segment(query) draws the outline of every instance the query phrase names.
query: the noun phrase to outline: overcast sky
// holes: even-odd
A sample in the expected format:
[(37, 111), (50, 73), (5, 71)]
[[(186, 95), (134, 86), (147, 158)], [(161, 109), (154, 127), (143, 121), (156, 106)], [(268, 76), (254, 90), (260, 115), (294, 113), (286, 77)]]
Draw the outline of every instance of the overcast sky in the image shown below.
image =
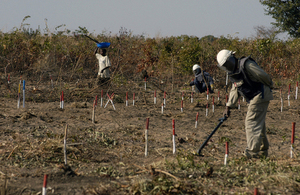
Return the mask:
[(119, 33), (120, 28), (123, 27), (131, 31), (135, 35), (144, 35), (147, 37), (165, 37), (185, 35), (201, 37), (208, 35), (212, 35), (217, 37), (230, 35), (234, 37), (245, 38), (253, 37), (256, 33), (254, 27), (259, 26), (271, 27), (271, 22), (276, 22), (271, 16), (265, 15), (264, 8), (259, 2), (259, 0), (105, 0), (33, 0), (0, 0), (0, 30), (3, 32), (9, 32), (15, 27), (19, 28), (23, 18), (28, 15), (32, 16), (24, 22), (29, 24), (31, 28), (35, 30), (40, 26), (41, 30), (45, 29), (45, 18), (52, 33), (55, 32), (55, 27), (65, 23), (66, 26), (59, 29), (60, 30), (68, 29), (72, 31), (78, 30), (78, 27), (86, 27), (92, 33), (98, 34), (104, 32), (110, 32), (114, 35)]

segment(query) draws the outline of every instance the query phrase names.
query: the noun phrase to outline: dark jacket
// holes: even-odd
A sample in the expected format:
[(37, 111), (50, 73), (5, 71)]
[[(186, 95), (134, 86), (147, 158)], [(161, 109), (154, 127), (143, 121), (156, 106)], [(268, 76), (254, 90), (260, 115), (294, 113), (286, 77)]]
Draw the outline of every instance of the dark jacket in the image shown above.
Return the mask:
[(260, 93), (262, 93), (262, 99), (263, 97), (264, 93), (264, 88), (262, 83), (258, 82), (252, 81), (246, 73), (246, 70), (244, 69), (244, 65), (247, 60), (249, 59), (255, 62), (252, 58), (248, 57), (243, 57), (239, 59), (238, 69), (232, 74), (228, 74), (230, 79), (232, 83), (242, 83), (238, 86), (237, 86), (239, 93), (246, 98), (246, 100), (249, 104), (249, 101), (253, 99), (254, 97)]
[[(202, 93), (207, 91), (207, 88), (205, 82), (203, 78), (202, 72), (200, 73), (196, 75), (195, 74), (195, 78), (190, 84), (190, 86), (195, 85), (199, 92)], [(203, 71), (204, 76), (207, 84), (209, 88), (209, 92), (212, 93), (213, 93), (213, 91), (211, 87), (211, 86), (214, 82), (212, 77), (207, 72)]]

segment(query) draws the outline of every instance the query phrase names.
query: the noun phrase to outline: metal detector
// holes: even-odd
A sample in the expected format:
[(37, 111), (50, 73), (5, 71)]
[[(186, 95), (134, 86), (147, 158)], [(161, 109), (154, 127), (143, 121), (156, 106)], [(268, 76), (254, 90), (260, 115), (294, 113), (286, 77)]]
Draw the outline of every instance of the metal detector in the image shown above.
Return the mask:
[(100, 42), (94, 39), (87, 35), (83, 35), (96, 43), (100, 43)]
[(98, 48), (104, 49), (109, 47), (111, 43), (105, 42), (100, 42), (95, 39), (94, 39), (87, 35), (83, 35), (86, 37), (95, 42)]
[(228, 117), (226, 115), (219, 119), (220, 122), (219, 123), (207, 138), (198, 150), (197, 153), (198, 156), (204, 156), (202, 155), (201, 154), (202, 149), (206, 146), (207, 143), (213, 135), (218, 129), (221, 125)]

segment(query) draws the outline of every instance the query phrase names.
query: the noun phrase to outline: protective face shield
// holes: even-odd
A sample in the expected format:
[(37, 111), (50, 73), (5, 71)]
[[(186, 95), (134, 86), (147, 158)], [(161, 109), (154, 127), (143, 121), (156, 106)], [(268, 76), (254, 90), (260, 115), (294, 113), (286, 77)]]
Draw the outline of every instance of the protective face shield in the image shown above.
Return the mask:
[(198, 74), (201, 73), (201, 69), (199, 65), (197, 64), (196, 63), (193, 67), (193, 71), (196, 76)]
[(225, 50), (221, 50), (217, 55), (218, 67), (223, 70), (228, 72), (231, 73), (235, 70), (236, 66), (236, 58), (234, 56), (235, 52), (234, 52), (227, 50), (223, 49)]

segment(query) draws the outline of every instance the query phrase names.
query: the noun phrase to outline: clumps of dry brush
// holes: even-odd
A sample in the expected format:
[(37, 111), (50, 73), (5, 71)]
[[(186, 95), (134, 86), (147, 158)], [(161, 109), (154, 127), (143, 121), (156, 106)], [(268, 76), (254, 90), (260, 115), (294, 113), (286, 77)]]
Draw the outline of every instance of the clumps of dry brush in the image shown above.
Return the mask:
[[(115, 35), (108, 34), (91, 35), (85, 27), (81, 27), (73, 33), (69, 30), (50, 32), (48, 28), (42, 33), (40, 29), (32, 30), (28, 27), (21, 25), (22, 27), (13, 29), (10, 33), (0, 33), (0, 66), (5, 72), (5, 78), (9, 74), (13, 74), (18, 76), (25, 75), (30, 79), (43, 80), (50, 80), (51, 75), (55, 81), (76, 81), (83, 78), (95, 78), (97, 71), (97, 62), (93, 52), (96, 46), (93, 42), (81, 35), (88, 34), (98, 40), (110, 42), (111, 46), (108, 50), (108, 55), (112, 63), (112, 80), (116, 82), (125, 83), (130, 80), (137, 79), (137, 74), (147, 70), (150, 76), (158, 78), (161, 80), (179, 80), (183, 77), (192, 75), (191, 65), (198, 63), (215, 78), (216, 84), (225, 83), (225, 76), (216, 66), (216, 61), (215, 57), (218, 51), (225, 48), (236, 51), (238, 56), (251, 55), (268, 74), (272, 75), (274, 79), (279, 80), (283, 78), (294, 79), (298, 79), (298, 73), (299, 49), (293, 45), (298, 45), (299, 40), (295, 39), (291, 41), (256, 39), (244, 39), (240, 40), (232, 37), (214, 37), (210, 35), (202, 38), (184, 35), (175, 37), (145, 38), (143, 35), (133, 35), (131, 31), (121, 27), (119, 34)], [(21, 24), (29, 17), (26, 16)]]
[(182, 153), (177, 154), (175, 158), (167, 158), (163, 161), (153, 163), (147, 166), (141, 166), (133, 164), (126, 166), (129, 172), (120, 177), (116, 177), (110, 184), (105, 185), (101, 184), (97, 187), (87, 189), (87, 193), (95, 195), (106, 193), (109, 194), (114, 194), (117, 188), (118, 194), (124, 194), (128, 193), (133, 194), (211, 194), (234, 193), (253, 194), (255, 187), (261, 193), (277, 193), (281, 194), (296, 193), (300, 193), (300, 178), (298, 174), (299, 170), (299, 159), (289, 160), (269, 159), (255, 159), (251, 160), (243, 158), (230, 159), (229, 163), (225, 167), (219, 162), (224, 160), (212, 157), (203, 161), (200, 157), (195, 157), (187, 151), (182, 151)]

